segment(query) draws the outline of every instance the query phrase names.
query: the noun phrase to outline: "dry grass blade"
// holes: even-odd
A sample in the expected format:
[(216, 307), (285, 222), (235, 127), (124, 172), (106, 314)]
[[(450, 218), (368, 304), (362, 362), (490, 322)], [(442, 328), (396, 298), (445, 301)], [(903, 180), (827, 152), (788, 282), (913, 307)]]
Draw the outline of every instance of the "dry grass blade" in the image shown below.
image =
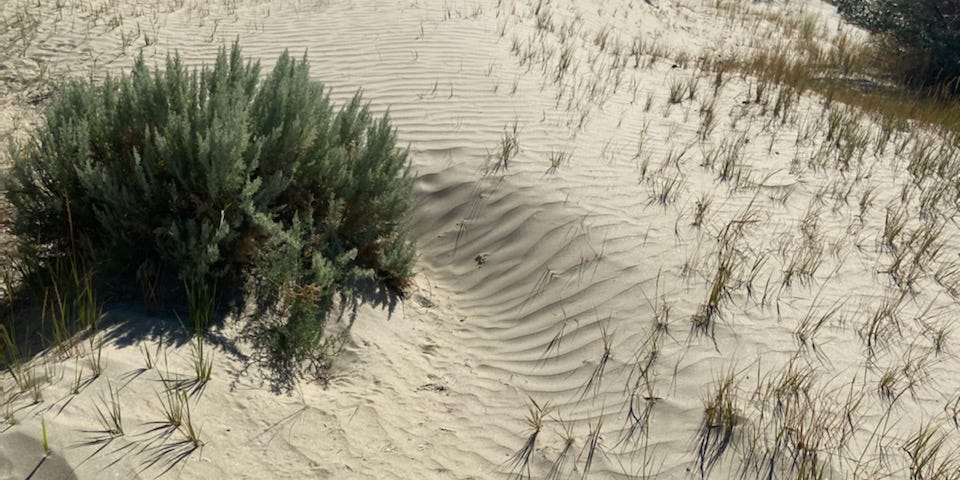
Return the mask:
[(575, 438), (572, 429), (572, 423), (568, 423), (561, 420), (560, 422), (563, 427), (564, 431), (562, 435), (563, 447), (546, 475), (545, 480), (559, 480), (565, 469), (566, 464), (575, 442)]
[(699, 228), (703, 225), (706, 215), (710, 208), (712, 201), (711, 197), (708, 194), (704, 193), (696, 202), (694, 209), (694, 218), (690, 224), (696, 228)]
[(602, 453), (601, 444), (601, 433), (603, 422), (603, 413), (602, 410), (597, 420), (597, 424), (590, 432), (586, 443), (584, 447), (584, 452), (586, 452), (586, 457), (583, 468), (581, 479), (585, 480), (588, 476), (592, 467), (597, 454)]
[(552, 151), (549, 156), (550, 167), (547, 169), (546, 174), (552, 174), (556, 173), (561, 165), (568, 163), (571, 158), (571, 153), (564, 151)]
[(938, 432), (938, 428), (934, 425), (927, 425), (919, 429), (916, 434), (910, 437), (902, 447), (909, 460), (910, 480), (954, 480), (960, 477), (960, 463), (958, 463), (958, 448), (948, 448), (946, 436)]
[(561, 310), (564, 319), (555, 335), (551, 339), (546, 346), (541, 356), (545, 360), (552, 350), (555, 352), (555, 357), (559, 358), (561, 350), (561, 344), (565, 334), (568, 321), (565, 310), (561, 306)]
[(520, 151), (520, 147), (518, 137), (518, 123), (515, 121), (511, 129), (504, 128), (500, 144), (494, 156), (496, 161), (492, 168), (492, 172), (496, 173), (503, 169), (504, 171), (509, 170), (509, 162), (518, 155)]
[(652, 412), (655, 405), (661, 398), (654, 395), (652, 384), (647, 383), (645, 391), (640, 391), (639, 386), (632, 391), (628, 400), (628, 408), (625, 431), (617, 444), (625, 447), (630, 443), (638, 441), (648, 433)]
[[(827, 311), (820, 313), (814, 313), (812, 303), (810, 308), (799, 323), (794, 332), (794, 336), (801, 350), (806, 351), (809, 347), (818, 357), (821, 353), (816, 340), (816, 336), (821, 329), (839, 315), (843, 306), (838, 300)], [(820, 291), (817, 295), (817, 299), (823, 290), (822, 286)]]
[(666, 176), (655, 178), (652, 184), (649, 204), (655, 203), (664, 206), (668, 205), (675, 201), (680, 194), (680, 189), (683, 184), (682, 174), (678, 173), (672, 176)]
[(613, 341), (612, 334), (609, 333), (605, 324), (601, 324), (600, 328), (603, 346), (603, 352), (599, 361), (584, 385), (581, 388), (581, 392), (580, 399), (582, 400), (592, 388), (594, 396), (598, 395), (604, 373), (607, 365), (612, 356), (612, 345)]
[(509, 470), (509, 478), (514, 479), (532, 478), (531, 465), (531, 460), (536, 448), (537, 439), (542, 430), (545, 417), (550, 413), (551, 408), (548, 402), (541, 406), (534, 400), (528, 397), (530, 402), (528, 409), (527, 423), (530, 431), (523, 445), (508, 461), (506, 465)]
[(705, 478), (719, 461), (733, 441), (734, 429), (739, 423), (740, 416), (736, 391), (737, 387), (736, 375), (734, 371), (730, 371), (715, 382), (713, 387), (713, 391), (704, 402), (704, 415), (698, 432), (697, 449), (697, 462), (701, 477)]
[(721, 304), (729, 296), (728, 285), (733, 273), (735, 252), (731, 243), (725, 243), (721, 247), (718, 257), (716, 270), (706, 302), (698, 310), (691, 318), (691, 331), (697, 335), (706, 335), (715, 341), (716, 320), (720, 313)]
[(51, 450), (50, 449), (48, 440), (47, 429), (45, 421), (45, 417), (41, 416), (41, 433), (42, 445), (44, 452), (45, 456), (49, 455)]
[(682, 80), (676, 78), (671, 80), (668, 86), (669, 87), (668, 100), (668, 104), (678, 104), (682, 102), (684, 98), (684, 93), (686, 89), (686, 86)]

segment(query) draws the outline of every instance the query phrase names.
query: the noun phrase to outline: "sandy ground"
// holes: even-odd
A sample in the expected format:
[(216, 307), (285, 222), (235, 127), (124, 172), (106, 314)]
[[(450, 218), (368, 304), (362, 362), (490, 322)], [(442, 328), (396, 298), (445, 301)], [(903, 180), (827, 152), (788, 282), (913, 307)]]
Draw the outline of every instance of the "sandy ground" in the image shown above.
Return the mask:
[[(307, 383), (277, 394), (226, 330), (214, 333), (214, 378), (189, 402), (204, 446), (196, 448), (178, 432), (156, 432), (164, 378), (190, 376), (190, 345), (176, 337), (177, 321), (135, 312), (110, 312), (114, 324), (102, 333), (104, 373), (71, 395), (72, 379), (89, 377), (89, 353), (80, 358), (39, 357), (35, 369), (44, 384), (41, 402), (19, 394), (10, 404), (16, 424), (0, 427), (0, 478), (25, 478), (40, 463), (38, 478), (183, 478), (497, 478), (529, 472), (512, 460), (529, 437), (528, 407), (550, 405), (527, 462), (533, 478), (672, 478), (756, 476), (760, 468), (748, 460), (782, 446), (776, 478), (795, 477), (790, 461), (814, 435), (826, 478), (909, 477), (908, 438), (928, 423), (955, 434), (950, 405), (958, 396), (957, 361), (948, 338), (957, 317), (955, 208), (923, 201), (930, 188), (914, 183), (906, 167), (923, 131), (898, 131), (885, 151), (866, 146), (846, 164), (838, 141), (829, 136), (831, 113), (876, 135), (880, 127), (806, 93), (785, 113), (773, 116), (774, 91), (755, 103), (757, 81), (733, 73), (714, 91), (712, 73), (697, 70), (693, 58), (752, 49), (767, 16), (810, 16), (825, 40), (839, 28), (834, 11), (819, 2), (761, 3), (746, 23), (715, 1), (552, 0), (537, 16), (537, 0), (134, 1), (67, 0), (61, 3), (8, 0), (0, 9), (7, 22), (0, 35), (10, 54), (0, 58), (0, 136), (19, 138), (37, 121), (52, 78), (121, 73), (141, 51), (151, 63), (176, 49), (188, 64), (210, 63), (220, 46), (238, 38), (246, 55), (261, 59), (266, 71), (282, 50), (309, 54), (312, 74), (342, 102), (360, 88), (377, 113), (388, 110), (419, 175), (412, 229), (421, 254), (411, 295), (394, 309), (363, 305), (347, 352), (326, 385)], [(712, 471), (699, 459), (711, 451), (700, 432), (722, 429), (705, 418), (705, 408), (727, 376), (735, 426), (730, 445)], [(119, 392), (125, 435), (105, 435), (95, 412), (109, 402), (111, 388)], [(904, 233), (885, 246), (884, 229), (892, 214), (906, 217)], [(930, 221), (935, 225), (937, 252), (915, 253)], [(698, 78), (696, 91), (671, 104), (670, 86)], [(900, 251), (916, 259), (915, 277), (890, 267)], [(716, 125), (704, 135), (704, 108), (712, 103)], [(42, 456), (41, 417), (46, 424), (52, 456)], [(721, 271), (726, 281), (715, 304), (708, 299)], [(164, 359), (148, 370), (141, 347)], [(647, 46), (636, 60), (626, 53), (638, 39)], [(517, 146), (505, 160), (499, 153), (514, 138)], [(571, 62), (564, 73), (559, 66), (565, 50)], [(3, 377), (6, 395), (13, 396), (11, 379)]]

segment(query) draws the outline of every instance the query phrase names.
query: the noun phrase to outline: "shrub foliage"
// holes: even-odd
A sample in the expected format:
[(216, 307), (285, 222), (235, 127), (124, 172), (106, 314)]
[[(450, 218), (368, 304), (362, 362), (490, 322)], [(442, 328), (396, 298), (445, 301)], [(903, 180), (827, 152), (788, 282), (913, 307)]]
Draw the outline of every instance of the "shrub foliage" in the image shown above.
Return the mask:
[(891, 54), (906, 82), (923, 86), (945, 86), (955, 93), (960, 90), (956, 82), (960, 76), (960, 0), (833, 0), (840, 14), (848, 21), (879, 35), (884, 49)]
[(5, 192), (15, 211), (10, 224), (24, 251), (41, 259), (76, 253), (79, 244), (101, 271), (129, 279), (139, 265), (167, 265), (191, 291), (229, 282), (242, 287), (257, 279), (259, 296), (281, 319), (265, 320), (260, 338), (277, 358), (298, 364), (330, 349), (322, 328), (335, 294), (359, 278), (370, 278), (397, 290), (410, 279), (415, 252), (403, 229), (411, 205), (412, 178), (406, 151), (396, 148), (396, 136), (387, 115), (375, 119), (358, 95), (336, 112), (323, 85), (310, 80), (306, 58), (298, 61), (283, 52), (272, 72), (261, 81), (259, 63), (243, 59), (236, 43), (229, 52), (222, 48), (214, 65), (188, 71), (177, 55), (167, 57), (165, 69), (151, 71), (140, 56), (128, 74), (99, 84), (74, 80), (63, 84), (44, 110), (45, 122), (30, 142), (12, 147), (13, 164)]

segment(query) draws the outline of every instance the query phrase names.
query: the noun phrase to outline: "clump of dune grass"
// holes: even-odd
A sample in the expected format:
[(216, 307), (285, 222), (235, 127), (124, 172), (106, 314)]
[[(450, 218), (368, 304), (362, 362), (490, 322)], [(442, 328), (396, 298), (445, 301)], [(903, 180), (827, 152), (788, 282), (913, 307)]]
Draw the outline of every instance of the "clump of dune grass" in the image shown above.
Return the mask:
[(584, 445), (581, 452), (581, 456), (585, 455), (581, 479), (586, 479), (588, 476), (595, 460), (598, 454), (603, 454), (602, 443), (602, 438), (601, 434), (603, 426), (603, 411), (596, 420), (595, 426), (591, 427)]
[(545, 174), (554, 174), (559, 170), (560, 166), (570, 161), (571, 155), (568, 151), (551, 151), (548, 158), (550, 165)]
[(729, 297), (729, 289), (734, 271), (736, 258), (732, 243), (724, 243), (718, 253), (716, 267), (709, 285), (708, 296), (691, 318), (691, 332), (697, 335), (706, 335), (715, 341), (716, 329), (716, 323), (721, 311), (721, 306)]
[(212, 355), (205, 345), (205, 342), (202, 336), (196, 335), (191, 345), (194, 376), (198, 386), (203, 386), (209, 381), (212, 375), (213, 363)]
[(668, 84), (668, 96), (667, 98), (668, 104), (680, 104), (684, 99), (684, 93), (686, 90), (686, 85), (680, 78), (673, 78)]
[[(928, 382), (933, 359), (942, 359), (950, 337), (950, 322), (931, 321), (929, 312), (915, 312), (930, 297), (931, 277), (954, 299), (960, 296), (960, 271), (949, 237), (955, 222), (957, 192), (956, 103), (944, 97), (919, 95), (894, 85), (878, 66), (874, 52), (845, 27), (825, 23), (816, 12), (782, 13), (778, 5), (734, 0), (709, 2), (732, 12), (730, 22), (744, 22), (739, 26), (774, 25), (773, 31), (759, 27), (745, 49), (693, 60), (684, 52), (673, 53), (674, 65), (662, 83), (651, 88), (628, 76), (625, 99), (648, 122), (655, 97), (663, 101), (663, 117), (684, 117), (666, 132), (666, 148), (650, 141), (642, 128), (633, 160), (652, 203), (667, 206), (679, 201), (696, 232), (684, 232), (674, 224), (677, 246), (689, 247), (688, 233), (717, 242), (703, 258), (700, 241), (678, 275), (687, 281), (702, 273), (706, 291), (691, 319), (691, 334), (716, 337), (718, 321), (730, 321), (722, 339), (741, 347), (739, 322), (759, 322), (780, 334), (758, 350), (793, 354), (786, 364), (762, 375), (758, 364), (755, 390), (746, 389), (742, 372), (715, 380), (704, 403), (704, 420), (694, 439), (700, 476), (726, 478), (717, 466), (728, 464), (741, 478), (950, 478), (932, 457), (943, 459), (956, 452), (936, 445), (938, 436), (952, 433), (904, 435), (901, 417), (912, 419), (918, 403), (938, 400), (919, 389)], [(646, 455), (647, 430), (657, 401), (656, 363), (670, 326), (667, 322), (637, 342), (637, 351), (617, 354), (628, 361), (614, 369), (605, 352), (595, 351), (584, 374), (589, 376), (576, 392), (580, 399), (601, 397), (600, 380), (628, 371), (615, 442), (624, 448), (619, 462)], [(597, 78), (571, 85), (576, 66), (567, 52), (565, 74), (556, 76), (557, 109), (568, 108), (571, 130), (592, 113), (588, 102), (602, 102), (616, 87), (621, 65), (647, 69), (656, 60), (646, 36), (640, 34), (621, 45), (602, 17), (599, 24), (583, 26), (578, 38), (593, 55), (585, 64)], [(593, 435), (604, 422), (589, 410), (578, 417), (591, 431), (575, 440), (564, 426), (548, 478), (561, 477), (572, 444), (585, 441), (573, 475), (590, 474), (583, 462), (601, 457), (612, 432)], [(693, 125), (705, 168), (731, 195), (715, 197), (716, 191), (684, 202), (683, 191), (699, 187), (697, 172), (690, 175), (679, 143)], [(516, 53), (525, 67), (540, 61), (553, 79), (557, 58), (542, 34), (526, 43), (518, 36)], [(864, 261), (864, 283), (877, 279), (882, 293), (851, 297), (835, 278)], [(744, 190), (757, 192), (759, 216), (744, 214), (714, 236), (729, 203), (742, 201)], [(865, 360), (848, 384), (839, 379), (834, 352), (861, 348)], [(566, 314), (543, 354), (559, 353), (561, 340), (573, 336)], [(712, 87), (689, 89), (685, 71), (692, 62)], [(559, 8), (538, 21), (540, 32), (560, 32)], [(951, 394), (944, 405), (947, 422), (959, 423), (960, 402)], [(791, 213), (804, 199), (809, 201), (797, 224), (785, 225), (778, 213)], [(772, 235), (741, 239), (735, 232), (751, 222)], [(778, 182), (759, 181), (750, 174), (777, 168)], [(793, 148), (788, 171), (773, 157)], [(935, 289), (929, 309), (949, 311)], [(533, 289), (538, 295), (553, 272), (549, 267)], [(653, 306), (642, 313), (658, 318), (662, 311)], [(692, 289), (687, 283), (675, 295), (685, 298)], [(732, 84), (744, 86), (739, 92), (722, 92)], [(848, 342), (850, 334), (859, 335), (863, 345)], [(668, 150), (666, 161), (650, 161)], [(797, 183), (782, 186), (782, 175)], [(599, 154), (606, 161), (609, 141)], [(569, 43), (562, 43), (563, 51), (576, 51)], [(920, 346), (900, 348), (914, 339)]]
[(530, 397), (528, 409), (527, 424), (530, 430), (523, 445), (509, 460), (506, 465), (510, 473), (509, 477), (518, 479), (527, 478), (532, 478), (531, 461), (536, 448), (538, 438), (542, 431), (545, 418), (551, 411), (551, 407), (548, 402), (541, 405)]
[(547, 480), (558, 480), (561, 478), (571, 454), (576, 438), (573, 433), (573, 427), (571, 422), (564, 422), (561, 418), (560, 422), (564, 431), (561, 436), (563, 447), (552, 464), (550, 469), (544, 478)]
[(103, 372), (104, 366), (102, 351), (103, 353), (103, 337), (101, 336), (95, 335), (90, 337), (89, 346), (87, 353), (93, 378), (99, 378)]
[(157, 397), (160, 404), (162, 419), (146, 423), (153, 427), (146, 433), (160, 433), (162, 439), (174, 431), (178, 431), (184, 436), (185, 440), (189, 442), (196, 448), (203, 446), (203, 442), (200, 438), (201, 429), (195, 424), (190, 407), (190, 395), (186, 390), (176, 387), (167, 387), (162, 394), (158, 393)]
[(518, 123), (515, 121), (511, 128), (505, 127), (499, 144), (493, 155), (494, 163), (491, 170), (495, 173), (501, 170), (508, 170), (510, 162), (520, 153), (520, 146), (518, 136)]
[[(728, 70), (733, 69), (755, 77), (761, 81), (788, 88), (795, 95), (810, 91), (820, 94), (828, 104), (840, 103), (896, 123), (917, 122), (955, 132), (960, 130), (960, 116), (956, 107), (956, 100), (947, 87), (914, 89), (901, 87), (896, 84), (917, 71), (903, 66), (912, 55), (888, 55), (891, 48), (878, 37), (865, 40), (855, 39), (847, 27), (831, 35), (809, 35), (817, 21), (811, 17), (782, 12), (769, 14), (766, 30), (754, 23), (751, 30), (757, 33), (750, 53), (734, 53), (704, 60), (701, 64), (722, 76)], [(755, 14), (739, 2), (723, 2), (715, 7), (734, 17), (746, 18)], [(782, 113), (784, 100), (793, 95), (785, 93), (785, 98), (778, 98)], [(774, 42), (769, 41), (768, 35), (775, 35), (781, 38)], [(759, 94), (754, 100), (763, 100)], [(896, 59), (904, 59), (900, 65)]]
[(96, 410), (100, 424), (103, 428), (102, 432), (112, 436), (120, 436), (124, 435), (122, 411), (119, 393), (119, 389), (114, 387), (108, 382), (107, 386), (108, 396), (99, 395), (100, 403), (96, 406)]
[(605, 324), (601, 324), (600, 328), (603, 350), (599, 360), (587, 380), (581, 388), (581, 393), (580, 398), (582, 399), (592, 390), (595, 396), (599, 393), (606, 367), (613, 355), (613, 335), (609, 333)]
[(715, 381), (710, 392), (704, 400), (704, 414), (697, 435), (697, 464), (701, 477), (705, 477), (720, 460), (727, 449), (733, 443), (735, 428), (739, 425), (741, 416), (737, 391), (737, 381), (735, 372), (731, 371), (725, 374)]
[(946, 435), (940, 432), (937, 426), (928, 424), (918, 428), (916, 433), (909, 437), (902, 447), (909, 461), (910, 479), (955, 479), (960, 477), (960, 467), (957, 460), (959, 452), (956, 446), (950, 446)]

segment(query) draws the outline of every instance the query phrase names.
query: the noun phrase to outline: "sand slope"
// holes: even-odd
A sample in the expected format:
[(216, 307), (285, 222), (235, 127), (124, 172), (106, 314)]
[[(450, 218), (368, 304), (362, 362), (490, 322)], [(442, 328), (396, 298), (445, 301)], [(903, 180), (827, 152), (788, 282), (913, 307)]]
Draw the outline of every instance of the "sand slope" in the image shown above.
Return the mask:
[[(675, 59), (750, 49), (752, 30), (709, 1), (550, 1), (538, 19), (536, 1), (410, 1), (66, 2), (64, 7), (15, 1), (0, 8), (8, 22), (21, 10), (36, 20), (36, 33), (28, 39), (8, 28), (0, 40), (23, 51), (0, 61), (0, 133), (18, 137), (39, 117), (37, 104), (50, 91), (42, 76), (116, 74), (140, 51), (153, 63), (175, 49), (189, 65), (211, 61), (220, 45), (235, 39), (268, 70), (281, 50), (308, 51), (313, 73), (341, 103), (360, 88), (376, 112), (388, 111), (419, 172), (412, 229), (422, 255), (409, 297), (392, 310), (367, 304), (360, 311), (349, 348), (328, 385), (304, 384), (278, 395), (225, 331), (217, 334), (214, 378), (190, 403), (205, 446), (196, 450), (176, 432), (160, 438), (149, 423), (158, 420), (160, 375), (190, 375), (190, 350), (173, 319), (153, 318), (134, 311), (111, 314), (123, 323), (104, 332), (105, 373), (71, 396), (69, 384), (88, 359), (37, 359), (37, 371), (49, 380), (38, 404), (21, 395), (13, 404), (16, 425), (3, 427), (0, 444), (36, 457), (41, 415), (47, 424), (53, 452), (84, 478), (494, 478), (527, 471), (510, 462), (530, 432), (525, 420), (531, 400), (551, 408), (529, 461), (534, 478), (545, 478), (570, 436), (573, 440), (559, 477), (623, 478), (657, 472), (661, 478), (701, 477), (697, 451), (705, 404), (726, 372), (735, 372), (738, 432), (769, 431), (777, 423), (768, 409), (773, 384), (800, 371), (804, 426), (843, 429), (831, 423), (849, 412), (850, 438), (824, 440), (827, 478), (873, 478), (881, 472), (903, 479), (908, 473), (902, 444), (925, 421), (952, 429), (946, 405), (957, 396), (955, 356), (934, 351), (933, 332), (952, 327), (957, 307), (948, 273), (957, 260), (955, 209), (922, 200), (931, 187), (914, 184), (906, 168), (917, 141), (909, 131), (896, 133), (884, 153), (871, 150), (845, 165), (827, 134), (831, 118), (816, 95), (803, 94), (783, 117), (774, 117), (766, 104), (753, 103), (757, 82), (732, 74), (715, 94), (710, 75)], [(909, 287), (898, 286), (890, 268), (897, 249), (883, 246), (884, 226), (893, 211), (910, 219), (895, 244), (912, 253), (927, 219), (935, 218), (939, 251), (926, 257)], [(112, 386), (119, 389), (127, 433), (115, 439), (97, 432), (96, 407)], [(818, 2), (752, 6), (763, 14), (813, 15), (826, 33), (837, 27), (831, 9)], [(730, 478), (749, 454), (764, 448), (738, 433), (712, 477)], [(720, 265), (726, 265), (727, 286), (707, 329), (691, 327), (703, 314)], [(670, 85), (699, 77), (694, 97), (670, 104)], [(166, 364), (146, 370), (140, 344), (165, 352)], [(717, 125), (704, 137), (703, 107), (712, 101)], [(631, 415), (651, 414), (644, 431), (631, 431)], [(636, 60), (625, 53), (637, 38), (650, 43)], [(514, 137), (518, 147), (506, 161), (497, 153)], [(15, 479), (30, 472), (4, 455)], [(878, 131), (872, 119), (851, 117), (871, 134)], [(171, 337), (135, 333), (156, 324)], [(566, 48), (572, 61), (563, 75), (557, 65)], [(880, 382), (888, 372), (897, 373), (887, 395)], [(697, 203), (710, 205), (699, 219)]]

